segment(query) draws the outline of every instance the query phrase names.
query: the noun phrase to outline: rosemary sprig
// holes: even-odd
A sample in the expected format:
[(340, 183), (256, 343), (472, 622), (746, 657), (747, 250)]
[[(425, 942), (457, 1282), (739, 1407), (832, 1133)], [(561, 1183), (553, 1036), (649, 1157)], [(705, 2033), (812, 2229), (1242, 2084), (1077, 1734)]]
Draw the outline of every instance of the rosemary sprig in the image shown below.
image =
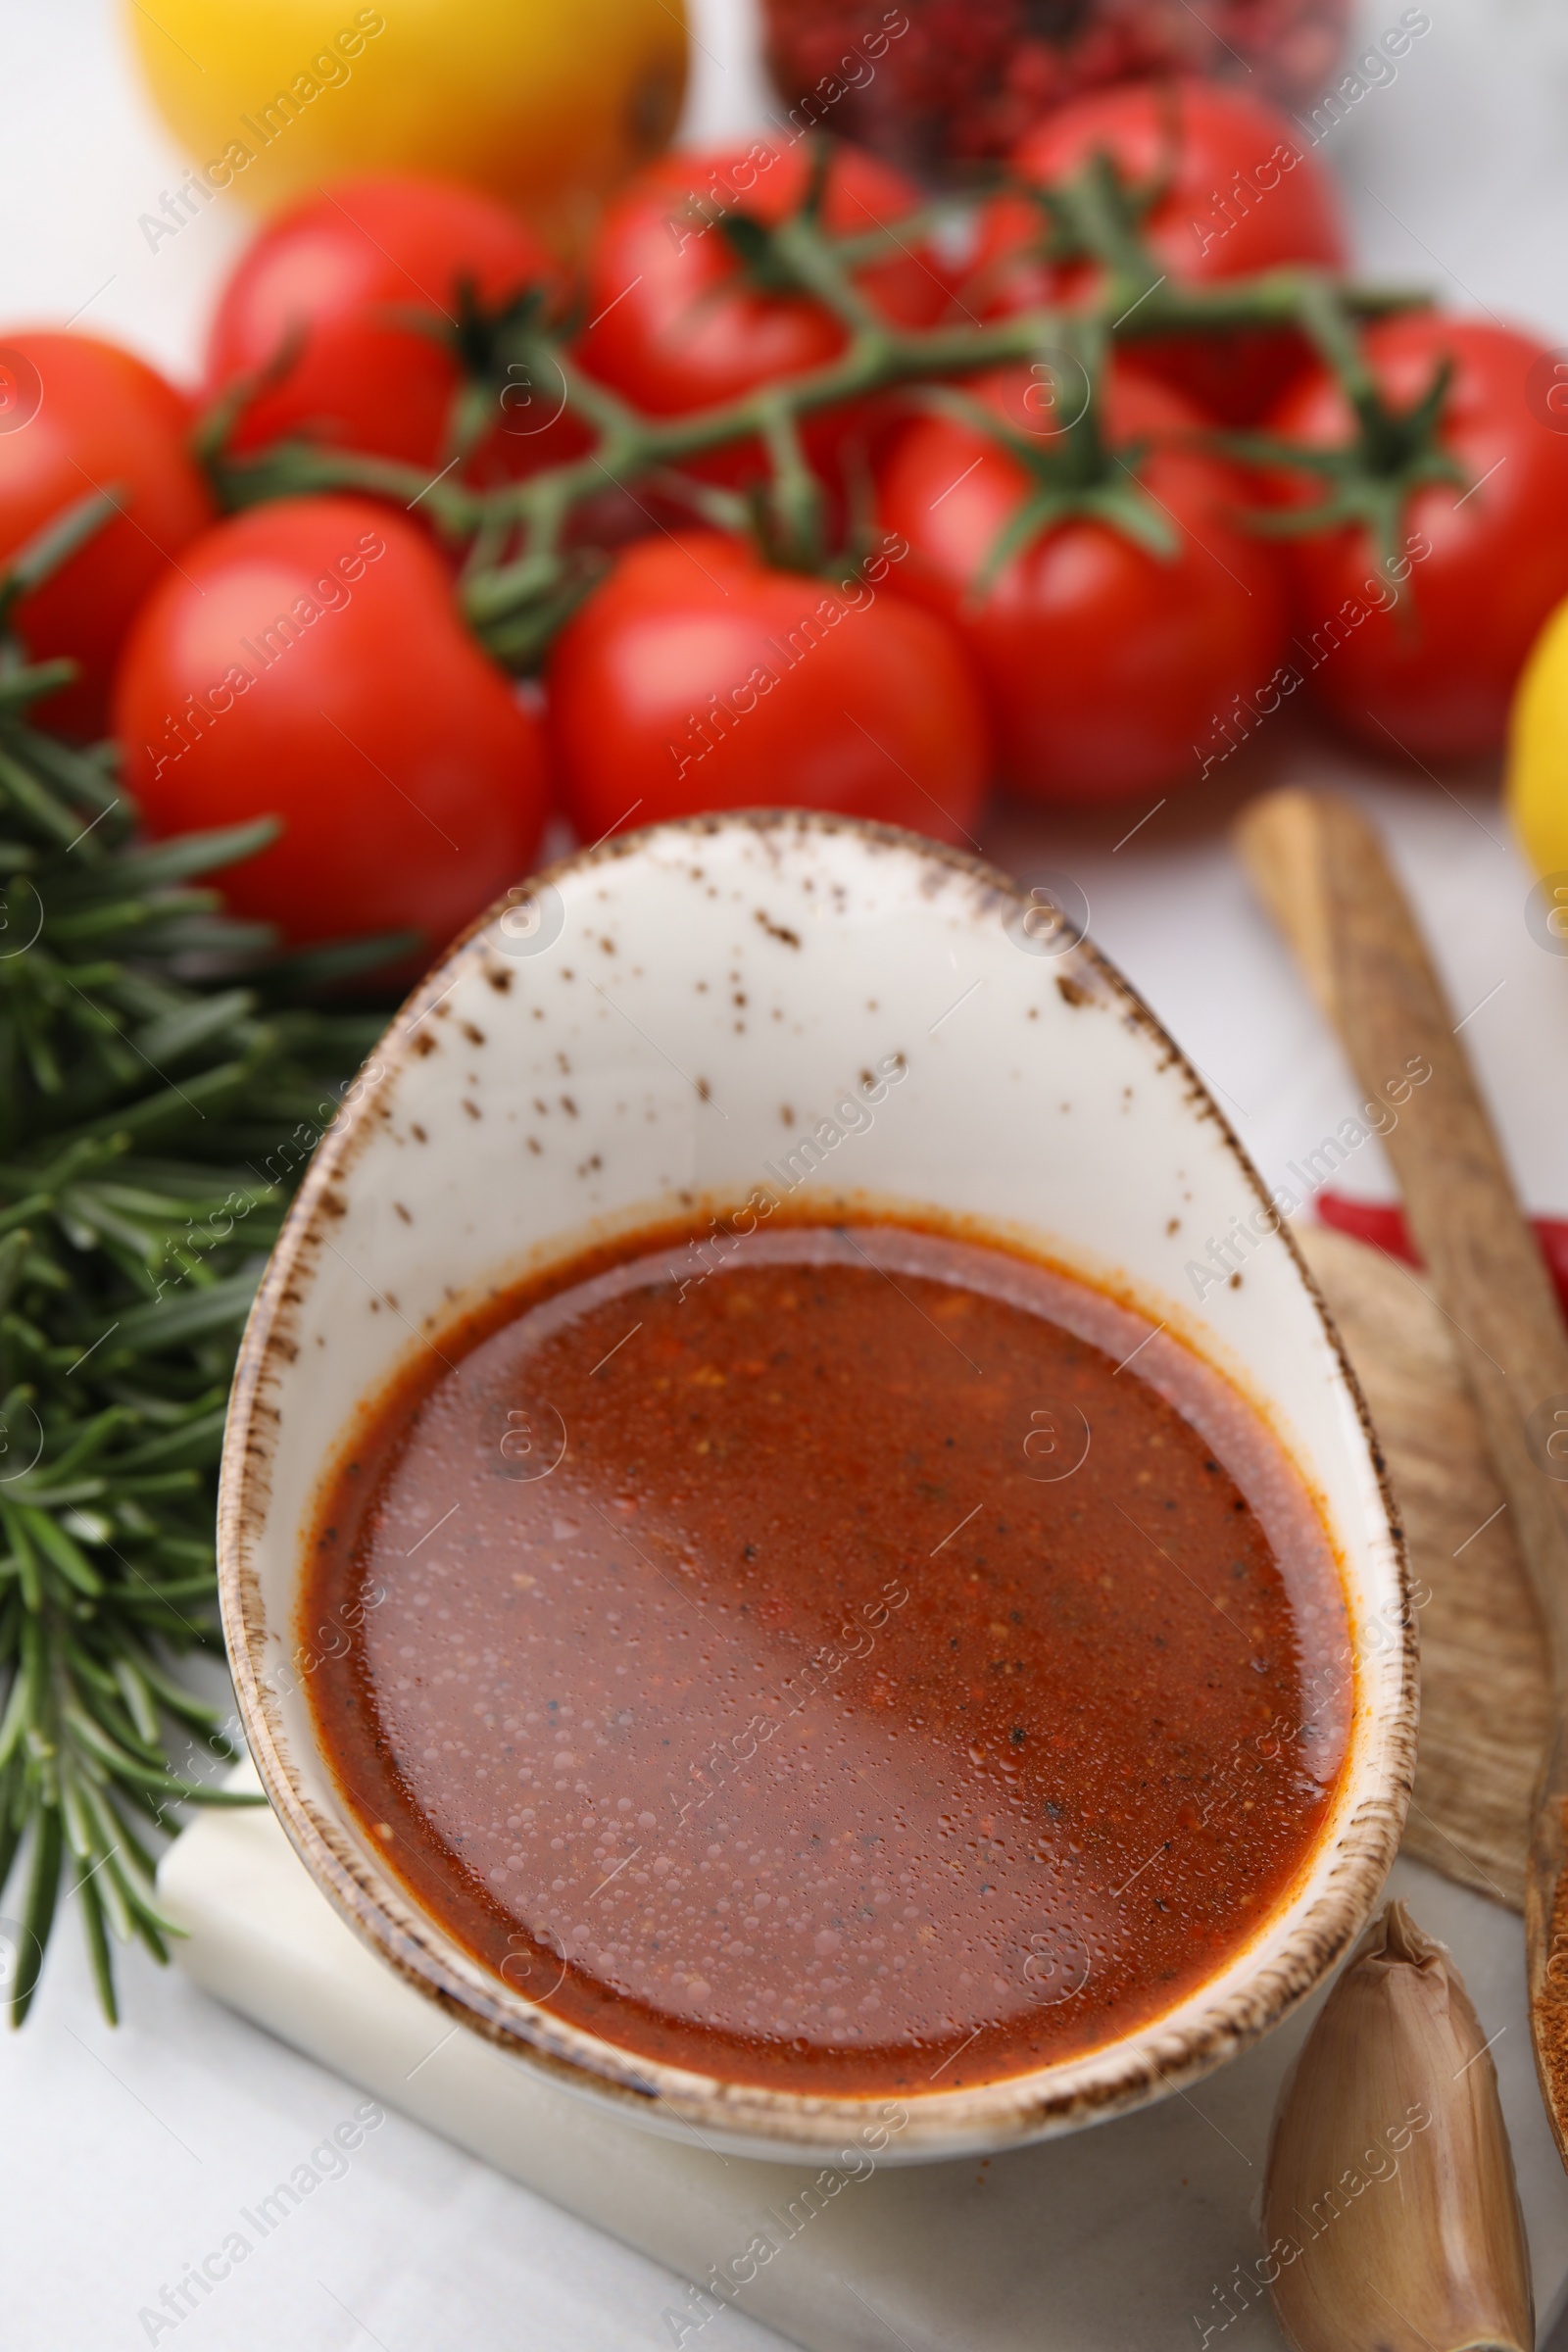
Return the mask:
[[(215, 1477), (237, 1335), (292, 1182), (336, 1107), (339, 1082), (369, 1047), (380, 1016), (293, 1008), (290, 989), (331, 975), (258, 962), (269, 935), (221, 915), (219, 895), (195, 882), (270, 839), (271, 822), (143, 846), (109, 747), (75, 749), (30, 722), (29, 706), (61, 684), (71, 664), (30, 664), (13, 642), (0, 646), (0, 1981), (15, 2024), (28, 2012), (64, 1884), (75, 1891), (100, 2000), (116, 2018), (112, 1943), (136, 1937), (161, 1961), (175, 1931), (157, 1901), (151, 1833), (175, 1827), (171, 1807), (246, 1801), (173, 1767), (171, 1746), (194, 1738), (216, 1763), (233, 1754), (217, 1712), (181, 1684), (170, 1661), (194, 1649), (222, 1652), (215, 1616)], [(10, 605), (11, 576), (0, 578), (0, 616)], [(13, 567), (37, 566), (38, 542)]]

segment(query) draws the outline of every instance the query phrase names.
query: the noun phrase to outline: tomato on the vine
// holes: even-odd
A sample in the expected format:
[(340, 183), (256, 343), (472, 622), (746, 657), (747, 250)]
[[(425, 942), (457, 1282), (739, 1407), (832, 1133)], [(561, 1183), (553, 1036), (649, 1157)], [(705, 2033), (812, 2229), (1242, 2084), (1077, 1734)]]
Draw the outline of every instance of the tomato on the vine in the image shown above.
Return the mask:
[[(1286, 541), (1298, 640), (1314, 693), (1346, 726), (1387, 754), (1399, 748), (1420, 760), (1468, 758), (1494, 751), (1502, 739), (1513, 688), (1536, 635), (1568, 587), (1568, 438), (1544, 399), (1553, 382), (1553, 356), (1530, 336), (1489, 322), (1419, 312), (1385, 320), (1367, 330), (1362, 347), (1385, 405), (1396, 416), (1416, 409), (1445, 361), (1453, 370), (1435, 443), (1455, 464), (1460, 480), (1426, 483), (1401, 503), (1392, 562), (1362, 523)], [(1344, 392), (1324, 369), (1288, 394), (1269, 419), (1270, 433), (1315, 450), (1350, 445), (1355, 425)], [(1281, 499), (1309, 506), (1325, 494), (1321, 476), (1282, 469)]]
[[(1347, 261), (1346, 239), (1335, 183), (1289, 117), (1239, 90), (1202, 80), (1129, 83), (1089, 94), (1050, 115), (1017, 148), (1011, 162), (1016, 176), (1047, 189), (1080, 172), (1098, 156), (1108, 157), (1122, 179), (1156, 187), (1138, 228), (1159, 268), (1178, 285), (1206, 286), (1292, 263), (1340, 270)], [(1232, 422), (1253, 421), (1311, 357), (1309, 345), (1292, 329), (1251, 329), (1151, 339), (1140, 346), (1141, 358), (1215, 416)], [(969, 300), (994, 315), (1081, 297), (1093, 284), (1094, 265), (1046, 258), (1047, 217), (1031, 198), (1004, 193), (985, 209)]]
[[(753, 230), (777, 226), (809, 198), (812, 163), (806, 143), (760, 139), (751, 148), (671, 154), (644, 171), (609, 208), (589, 256), (581, 358), (590, 372), (655, 416), (684, 416), (824, 365), (846, 348), (846, 327), (804, 286), (777, 278)], [(918, 192), (903, 175), (854, 148), (832, 146), (821, 195), (821, 223), (833, 235), (868, 235), (896, 225), (919, 204)], [(911, 238), (855, 271), (855, 282), (868, 303), (898, 325), (933, 324), (951, 302), (951, 287), (930, 254)], [(759, 468), (761, 453), (752, 445), (717, 453), (692, 468), (728, 481)], [(807, 442), (818, 460), (830, 459), (850, 423), (849, 412), (808, 421)], [(741, 246), (759, 248), (750, 261)]]
[[(535, 233), (502, 204), (469, 188), (413, 174), (342, 180), (266, 224), (242, 255), (222, 293), (210, 329), (206, 374), (210, 397), (248, 377), (264, 384), (242, 413), (230, 445), (241, 453), (295, 435), (418, 466), (438, 466), (462, 373), (450, 335), (462, 322), (465, 295), (491, 317), (532, 287), (550, 304), (562, 297), (562, 272)], [(469, 473), (521, 474), (575, 453), (584, 438), (572, 420), (560, 416), (562, 385), (525, 383), (516, 375), (499, 391), (495, 426), (469, 460)]]
[(224, 871), (221, 888), (232, 912), (272, 922), (296, 945), (413, 928), (432, 953), (530, 866), (546, 812), (548, 765), (541, 724), (465, 628), (443, 562), (416, 526), (364, 500), (328, 496), (264, 504), (219, 525), (186, 552), (181, 568), (147, 603), (126, 644), (115, 692), (115, 724), (128, 785), (154, 837), (277, 814), (284, 832), (257, 856)]
[(551, 730), (568, 811), (587, 841), (619, 827), (717, 808), (786, 804), (835, 809), (955, 842), (967, 837), (985, 791), (988, 746), (984, 711), (966, 654), (946, 624), (889, 589), (902, 550), (894, 540), (835, 582), (768, 567), (743, 543), (715, 532), (642, 540), (619, 556), (614, 570), (556, 641), (547, 671)]
[[(1168, 786), (1198, 769), (1193, 754), (1234, 696), (1267, 688), (1281, 655), (1284, 604), (1275, 553), (1236, 524), (1243, 485), (1232, 468), (1179, 440), (1204, 421), (1180, 396), (1122, 362), (1109, 379), (1104, 414), (1082, 465), (1067, 464), (1067, 440), (1092, 424), (1087, 413), (1063, 428), (1060, 409), (1040, 401), (1041, 379), (1025, 367), (997, 370), (969, 388), (1004, 426), (1039, 443), (1041, 473), (975, 422), (942, 413), (911, 420), (877, 468), (878, 518), (909, 544), (900, 586), (944, 615), (965, 640), (982, 677), (997, 740), (999, 781), (1045, 800), (1092, 801)], [(1055, 479), (1061, 504), (990, 574), (1029, 497), (1048, 499)]]
[(69, 507), (100, 490), (111, 494), (122, 510), (13, 611), (12, 623), (34, 659), (74, 658), (82, 672), (74, 684), (34, 707), (40, 721), (85, 737), (102, 730), (115, 658), (139, 604), (213, 516), (212, 497), (186, 447), (191, 406), (162, 375), (126, 351), (84, 335), (61, 331), (16, 333), (0, 347), (0, 566)]

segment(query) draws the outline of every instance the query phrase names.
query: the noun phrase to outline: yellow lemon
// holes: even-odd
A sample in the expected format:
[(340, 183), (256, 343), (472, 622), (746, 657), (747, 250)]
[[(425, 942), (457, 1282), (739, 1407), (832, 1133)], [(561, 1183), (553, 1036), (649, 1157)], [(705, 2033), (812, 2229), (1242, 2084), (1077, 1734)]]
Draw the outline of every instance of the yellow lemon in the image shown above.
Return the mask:
[(683, 95), (687, 51), (683, 0), (386, 0), (383, 8), (321, 0), (160, 0), (155, 12), (123, 0), (123, 20), (159, 109), (212, 188), (231, 185), (269, 211), (344, 174), (406, 170), (456, 178), (519, 206), (559, 245), (580, 240), (604, 195), (669, 140)]
[(1535, 643), (1516, 689), (1510, 720), (1506, 798), (1512, 823), (1534, 866), (1541, 875), (1568, 870), (1568, 603), (1566, 599), (1551, 614)]

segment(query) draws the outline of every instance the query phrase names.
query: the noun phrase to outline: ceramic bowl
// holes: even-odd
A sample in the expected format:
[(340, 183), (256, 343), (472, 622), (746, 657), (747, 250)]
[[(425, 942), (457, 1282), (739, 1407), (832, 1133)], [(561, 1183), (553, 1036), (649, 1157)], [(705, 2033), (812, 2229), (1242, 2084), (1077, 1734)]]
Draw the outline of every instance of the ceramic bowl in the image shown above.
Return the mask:
[[(1136, 995), (1080, 934), (1068, 886), (1033, 898), (985, 865), (908, 835), (828, 816), (764, 811), (660, 826), (578, 855), (515, 892), (452, 950), (401, 1010), (319, 1146), (263, 1282), (246, 1334), (226, 1437), (220, 1513), (221, 1606), (245, 1727), (265, 1786), (299, 1854), (332, 1903), (395, 1969), (465, 2025), (636, 2123), (759, 2155), (842, 2146), (864, 2103), (739, 2085), (635, 2057), (549, 2014), (470, 1958), (406, 1895), (340, 1801), (314, 1729), (296, 1625), (306, 1530), (356, 1410), (466, 1304), (588, 1242), (786, 1181), (799, 1203), (957, 1214), (1130, 1298), (1233, 1378), (1272, 1426), (1314, 1493), (1342, 1564), (1356, 1666), (1350, 1747), (1338, 1801), (1295, 1891), (1225, 1968), (1154, 2024), (1071, 2061), (991, 2085), (915, 2096), (886, 2161), (999, 2149), (1079, 2127), (1183, 2086), (1256, 2039), (1312, 1990), (1365, 1922), (1398, 1843), (1413, 1755), (1417, 1681), (1402, 1549), (1364, 1403), (1303, 1263), (1204, 1086)], [(906, 1072), (868, 1126), (800, 1152), (858, 1075), (895, 1055)], [(1238, 1281), (1216, 1275), (1208, 1248), (1230, 1234)]]

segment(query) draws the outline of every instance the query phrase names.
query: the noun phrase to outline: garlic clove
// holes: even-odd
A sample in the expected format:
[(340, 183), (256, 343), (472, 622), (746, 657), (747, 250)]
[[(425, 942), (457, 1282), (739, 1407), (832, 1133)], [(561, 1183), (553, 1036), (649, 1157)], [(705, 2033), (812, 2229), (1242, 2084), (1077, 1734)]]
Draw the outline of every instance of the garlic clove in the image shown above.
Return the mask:
[(1423, 1934), (1397, 1899), (1371, 1925), (1330, 1994), (1280, 2094), (1262, 2202), (1267, 2252), (1258, 2274), (1268, 2280), (1277, 2316), (1294, 2352), (1531, 2352), (1535, 2338), (1529, 2259), (1494, 2063), (1470, 2000), (1445, 1947)]

